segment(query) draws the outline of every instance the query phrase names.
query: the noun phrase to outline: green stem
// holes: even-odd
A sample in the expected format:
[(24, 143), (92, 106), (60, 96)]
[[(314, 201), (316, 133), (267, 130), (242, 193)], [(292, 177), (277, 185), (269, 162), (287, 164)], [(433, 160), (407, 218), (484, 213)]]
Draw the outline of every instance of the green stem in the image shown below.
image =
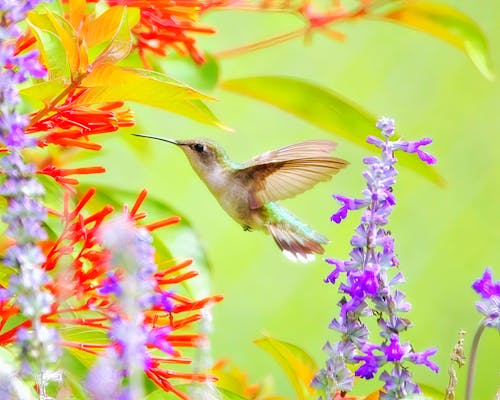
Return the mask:
[(485, 328), (486, 327), (484, 323), (486, 319), (485, 317), (481, 322), (475, 334), (473, 339), (471, 351), (468, 364), (468, 369), (466, 387), (466, 391), (465, 400), (472, 400), (472, 393), (473, 383), (475, 372), (475, 367), (476, 359), (478, 348), (480, 338)]

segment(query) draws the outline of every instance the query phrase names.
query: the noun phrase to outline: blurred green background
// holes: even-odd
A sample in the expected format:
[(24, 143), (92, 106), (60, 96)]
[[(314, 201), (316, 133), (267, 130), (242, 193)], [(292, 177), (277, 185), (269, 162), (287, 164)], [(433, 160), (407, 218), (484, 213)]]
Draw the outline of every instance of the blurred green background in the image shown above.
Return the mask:
[[(335, 42), (317, 33), (308, 44), (299, 39), (242, 56), (222, 60), (219, 65), (220, 80), (259, 75), (274, 75), (300, 77), (334, 90), (378, 116), (386, 115), (395, 118), (399, 133), (409, 140), (429, 136), (435, 140), (429, 149), (438, 159), (437, 169), (446, 181), (446, 187), (439, 187), (406, 168), (402, 168), (395, 189), (397, 203), (389, 228), (396, 240), (396, 248), (407, 283), (401, 287), (414, 307), (409, 316), (415, 325), (405, 336), (418, 351), (435, 346), (440, 350), (435, 358), (441, 369), (437, 375), (420, 366), (410, 368), (417, 380), (444, 390), (448, 380), (449, 356), (461, 328), (467, 330), (466, 345), (468, 350), (480, 318), (474, 307), (477, 297), (470, 287), (487, 266), (492, 266), (496, 280), (500, 278), (500, 82), (486, 80), (463, 53), (431, 36), (389, 23), (362, 20), (337, 26), (347, 37), (346, 42)], [(214, 359), (229, 358), (246, 371), (253, 382), (272, 377), (277, 394), (294, 396), (285, 376), (271, 357), (255, 346), (251, 341), (265, 334), (299, 345), (312, 355), (321, 367), (325, 358), (321, 348), (326, 340), (335, 340), (334, 332), (326, 328), (338, 310), (337, 287), (322, 283), (330, 267), (320, 259), (306, 265), (290, 263), (278, 250), (271, 237), (258, 232), (245, 232), (227, 216), (194, 173), (180, 150), (158, 142), (147, 144), (123, 131), (123, 141), (114, 137), (102, 138), (107, 143), (94, 162), (106, 167), (107, 174), (90, 180), (137, 191), (147, 187), (152, 196), (163, 199), (191, 219), (202, 240), (212, 266), (212, 292), (224, 294), (225, 300), (213, 308), (214, 315), (212, 341)], [(332, 193), (358, 196), (364, 185), (362, 158), (368, 154), (366, 150), (263, 103), (220, 90), (208, 92), (219, 100), (209, 105), (223, 122), (236, 131), (229, 133), (154, 109), (133, 105), (141, 132), (174, 138), (211, 137), (221, 143), (235, 160), (243, 161), (260, 152), (309, 138), (328, 138), (338, 142), (337, 155), (350, 161), (351, 166), (333, 180), (283, 204), (333, 241), (327, 247), (327, 256), (345, 258), (350, 250), (349, 240), (361, 214), (354, 213), (340, 226), (328, 221), (337, 208)], [(218, 28), (217, 35), (199, 37), (200, 47), (214, 53), (303, 26), (295, 16), (220, 11), (207, 14), (201, 22)], [(479, 363), (476, 375), (475, 399), (492, 399), (500, 386), (500, 337), (491, 329), (485, 332), (479, 351)], [(497, 1), (475, 2), (461, 0), (447, 2), (473, 18), (481, 27), (489, 40), (496, 75), (500, 77), (500, 5)], [(459, 371), (459, 377), (462, 390), (466, 371)], [(141, 155), (132, 149), (141, 145)]]

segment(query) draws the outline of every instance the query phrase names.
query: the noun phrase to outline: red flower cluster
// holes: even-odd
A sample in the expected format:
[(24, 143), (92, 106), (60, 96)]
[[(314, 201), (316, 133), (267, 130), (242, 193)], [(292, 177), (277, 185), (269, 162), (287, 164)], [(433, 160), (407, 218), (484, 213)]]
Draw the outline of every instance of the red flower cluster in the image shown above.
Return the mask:
[(40, 132), (48, 132), (39, 138), (38, 143), (39, 147), (44, 147), (50, 144), (54, 144), (65, 147), (69, 146), (82, 148), (89, 150), (101, 150), (100, 144), (90, 142), (88, 136), (92, 134), (108, 133), (116, 131), (121, 127), (129, 127), (134, 125), (133, 113), (128, 109), (122, 109), (124, 102), (110, 102), (95, 108), (85, 105), (75, 105), (74, 102), (82, 92), (75, 95), (70, 95), (64, 104), (55, 107), (49, 111), (49, 116), (34, 121), (25, 132), (29, 134)]
[[(140, 8), (141, 14), (140, 21), (132, 30), (137, 40), (136, 45), (144, 65), (148, 66), (145, 53), (149, 51), (160, 56), (166, 56), (169, 48), (173, 48), (182, 55), (190, 55), (197, 64), (202, 64), (206, 58), (196, 46), (194, 34), (215, 34), (215, 29), (211, 27), (201, 26), (196, 23), (201, 13), (211, 8), (226, 4), (228, 0), (107, 0), (109, 5), (123, 5)], [(89, 3), (97, 0), (88, 0)]]
[[(42, 317), (42, 322), (46, 324), (56, 324), (63, 336), (63, 346), (82, 352), (99, 355), (107, 348), (108, 344), (89, 340), (83, 335), (79, 335), (80, 341), (73, 338), (64, 338), (64, 331), (76, 333), (80, 329), (92, 328), (94, 333), (101, 332), (104, 339), (110, 326), (110, 319), (117, 313), (116, 306), (107, 296), (99, 291), (108, 276), (110, 268), (108, 252), (103, 249), (98, 238), (98, 231), (105, 220), (113, 211), (113, 207), (107, 205), (91, 215), (85, 216), (83, 210), (95, 194), (95, 189), (89, 189), (74, 208), (70, 209), (71, 192), (65, 191), (63, 212), (49, 210), (50, 214), (59, 218), (62, 226), (62, 233), (55, 239), (46, 241), (40, 245), (46, 256), (46, 260), (42, 267), (47, 271), (51, 271), (54, 281), (47, 286), (56, 299), (50, 312)], [(181, 332), (201, 318), (199, 311), (208, 304), (222, 300), (222, 296), (212, 296), (197, 301), (173, 292), (171, 286), (185, 281), (197, 275), (195, 271), (182, 272), (192, 263), (190, 259), (168, 268), (159, 270), (155, 275), (156, 286), (155, 290), (159, 293), (169, 293), (169, 300), (172, 304), (168, 311), (163, 310), (158, 306), (153, 306), (145, 315), (144, 323), (151, 328), (168, 327), (168, 332), (160, 339), (167, 342), (173, 349), (172, 355), (165, 357), (155, 350), (151, 354), (151, 361), (145, 372), (157, 385), (167, 391), (172, 391), (184, 400), (188, 398), (168, 382), (172, 378), (182, 378), (191, 380), (206, 381), (207, 375), (178, 372), (165, 369), (165, 365), (171, 363), (189, 364), (191, 359), (183, 358), (178, 348), (197, 346), (202, 338), (197, 333)], [(0, 299), (0, 346), (14, 342), (16, 335), (20, 328), (30, 326), (31, 320), (21, 321), (17, 320), (18, 308), (10, 299)], [(146, 217), (139, 209), (147, 194), (143, 190), (128, 214), (131, 220), (136, 222)], [(176, 217), (170, 217), (163, 220), (143, 226), (150, 231), (177, 223), (180, 219)]]

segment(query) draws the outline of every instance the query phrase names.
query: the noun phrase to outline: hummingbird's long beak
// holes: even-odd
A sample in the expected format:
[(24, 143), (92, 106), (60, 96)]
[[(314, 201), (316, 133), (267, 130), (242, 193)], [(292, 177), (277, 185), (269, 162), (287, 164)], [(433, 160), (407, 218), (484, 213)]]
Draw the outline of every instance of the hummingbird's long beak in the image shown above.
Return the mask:
[(139, 134), (131, 134), (135, 136), (141, 137), (163, 141), (177, 145), (179, 145), (181, 144), (177, 141), (172, 139), (161, 137), (147, 135)]

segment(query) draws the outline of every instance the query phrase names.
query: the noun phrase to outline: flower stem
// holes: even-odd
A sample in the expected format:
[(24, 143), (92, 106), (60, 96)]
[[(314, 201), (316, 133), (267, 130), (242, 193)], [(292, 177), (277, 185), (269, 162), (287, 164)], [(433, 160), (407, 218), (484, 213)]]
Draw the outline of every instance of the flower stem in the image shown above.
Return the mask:
[(471, 351), (468, 364), (468, 369), (466, 387), (466, 391), (465, 400), (472, 400), (472, 393), (473, 383), (475, 372), (475, 367), (476, 359), (478, 348), (480, 338), (486, 326), (484, 325), (485, 319), (483, 319), (480, 324), (475, 334), (473, 339)]
[(56, 106), (63, 99), (70, 93), (78, 87), (83, 79), (89, 74), (87, 73), (82, 73), (74, 78), (68, 86), (58, 95), (54, 98), (44, 107), (40, 110), (31, 118), (28, 128), (33, 125), (41, 119)]

